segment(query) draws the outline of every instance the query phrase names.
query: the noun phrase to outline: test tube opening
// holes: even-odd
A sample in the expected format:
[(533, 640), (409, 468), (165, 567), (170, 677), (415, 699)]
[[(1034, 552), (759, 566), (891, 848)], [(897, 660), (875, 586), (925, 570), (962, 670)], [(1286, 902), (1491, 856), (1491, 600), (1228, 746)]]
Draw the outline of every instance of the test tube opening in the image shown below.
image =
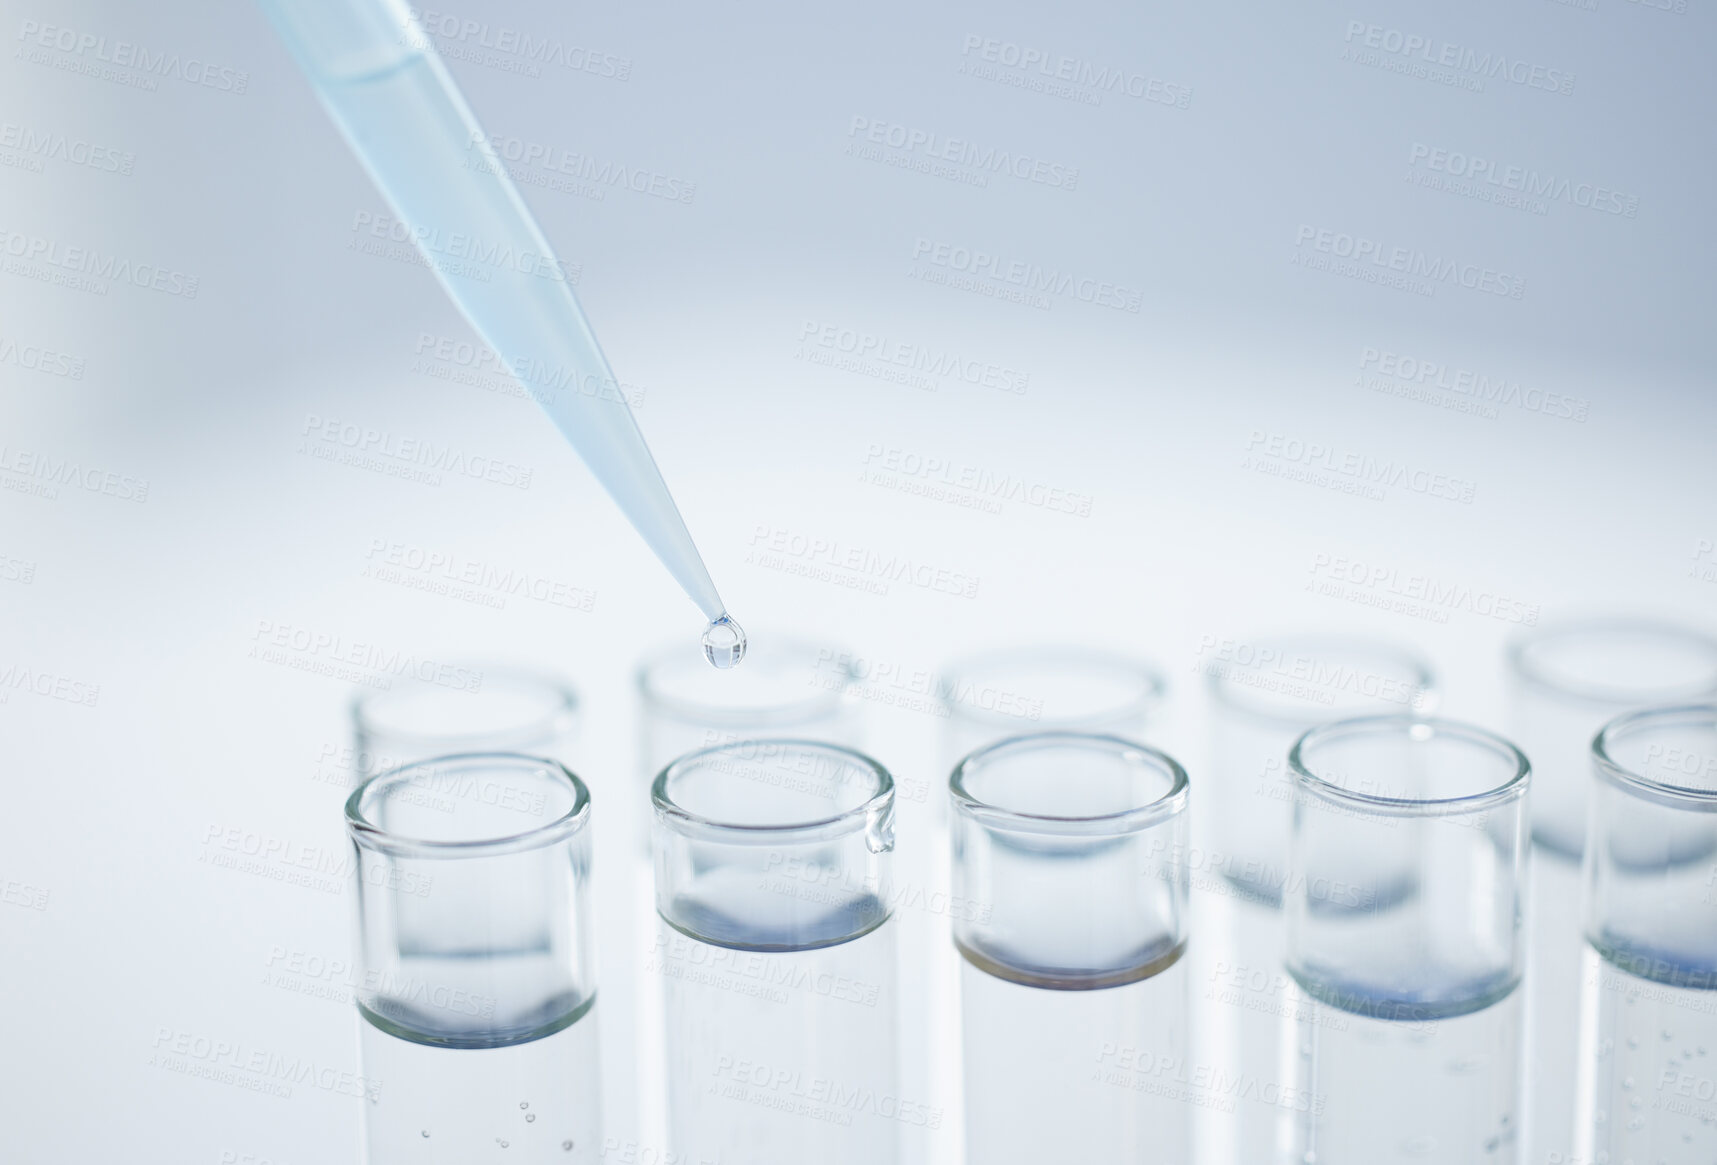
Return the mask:
[(355, 766), (360, 778), (425, 758), (471, 753), (542, 753), (569, 739), (577, 725), (581, 702), (571, 686), (554, 677), (510, 668), (474, 664), (454, 671), (452, 683), (413, 678), (397, 682), (385, 691), (361, 693), (352, 699), (350, 709), (356, 742)]
[(887, 770), (867, 756), (842, 746), (809, 740), (763, 738), (722, 744), (680, 757), (664, 769), (653, 784), (657, 907), (666, 924), (705, 943), (755, 951), (807, 950), (851, 941), (881, 926), (889, 918), (884, 858), (894, 845), (894, 782)]
[(1526, 757), (1511, 742), (1483, 729), (1453, 721), (1405, 716), (1359, 717), (1311, 729), (1296, 742), (1287, 758), (1296, 793), (1287, 889), (1288, 970), (1310, 996), (1348, 1011), (1376, 1018), (1435, 1021), (1482, 1010), (1513, 992), (1521, 973), (1520, 922), (1525, 873), (1524, 807), (1531, 769)]
[(590, 798), (582, 782), (556, 761), (513, 754), (467, 754), (416, 762), (371, 778), (350, 795), (345, 816), (357, 859), (359, 944), (366, 974), (356, 994), (359, 1011), (372, 1026), (406, 1041), (449, 1048), (501, 1047), (540, 1039), (570, 1026), (587, 1013), (595, 997), (586, 895), (590, 869)]
[(954, 943), (969, 963), (990, 975), (1029, 986), (1063, 990), (1101, 989), (1146, 980), (1174, 964), (1185, 947), (1188, 883), (1184, 852), (1188, 779), (1183, 767), (1162, 752), (1122, 738), (1094, 734), (1054, 732), (1004, 739), (963, 759), (949, 778), (954, 896), (978, 907), (954, 918)]
[(1169, 687), (1166, 679), (1155, 665), (1118, 654), (1060, 646), (1037, 646), (985, 653), (956, 662), (937, 683), (938, 698), (951, 719), (975, 731), (1011, 735), (1031, 728), (1100, 731), (1141, 724), (1161, 705)]

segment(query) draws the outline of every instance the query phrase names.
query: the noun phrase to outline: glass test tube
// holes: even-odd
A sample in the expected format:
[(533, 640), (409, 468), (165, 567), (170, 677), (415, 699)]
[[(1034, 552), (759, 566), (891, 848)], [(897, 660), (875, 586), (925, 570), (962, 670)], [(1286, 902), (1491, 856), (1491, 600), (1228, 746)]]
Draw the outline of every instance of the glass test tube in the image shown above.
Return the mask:
[(1603, 728), (1591, 745), (1595, 773), (1583, 870), (1584, 957), (1575, 1161), (1649, 1164), (1717, 1161), (1717, 703), (1644, 710), (1620, 716)]
[[(928, 812), (916, 812), (909, 803), (902, 812), (902, 834), (909, 839), (902, 879), (925, 887), (929, 910), (909, 912), (903, 920), (902, 949), (908, 965), (927, 968), (906, 982), (903, 1002), (909, 1034), (923, 1033), (928, 1091), (949, 1111), (960, 1110), (960, 1063), (959, 984), (962, 962), (947, 937), (948, 920), (973, 906), (950, 896), (948, 800), (939, 787), (956, 764), (970, 753), (1007, 737), (1039, 731), (1091, 732), (1138, 738), (1160, 710), (1169, 686), (1160, 669), (1148, 661), (1110, 652), (1065, 645), (1038, 645), (986, 651), (954, 662), (938, 677), (937, 698), (943, 721), (935, 795), (929, 797)], [(937, 1159), (959, 1160), (961, 1125), (950, 1120), (930, 1150)]]
[(1291, 1081), (1283, 1102), (1286, 1160), (1333, 1165), (1510, 1165), (1520, 1159), (1522, 918), (1528, 852), (1526, 806), (1529, 765), (1517, 748), (1491, 732), (1445, 720), (1386, 715), (1353, 719), (1309, 730), (1293, 747), (1288, 760), (1296, 791), (1284, 898), (1294, 1040), (1285, 1051)]
[(1528, 1078), (1527, 1136), (1534, 1162), (1572, 1155), (1581, 958), (1584, 947), (1580, 917), (1580, 866), (1592, 780), (1591, 739), (1613, 717), (1637, 708), (1717, 698), (1717, 641), (1695, 630), (1660, 621), (1611, 617), (1544, 625), (1510, 643), (1509, 651), (1511, 734), (1532, 759), (1535, 771), (1532, 804), (1535, 861), (1527, 923), (1529, 941), (1526, 983), (1527, 1033), (1535, 1068)]
[(951, 775), (954, 890), (981, 908), (955, 917), (952, 936), (964, 960), (961, 979), (966, 1160), (974, 1165), (1040, 1165), (1049, 1161), (1129, 1162), (1138, 1165), (1189, 1165), (1192, 1106), (1200, 1102), (1198, 1077), (1189, 1070), (1185, 951), (1188, 940), (1186, 842), (1188, 779), (1182, 767), (1161, 752), (1111, 736), (1047, 733), (1004, 740), (964, 758)]
[(1437, 683), (1429, 665), (1415, 653), (1384, 640), (1335, 635), (1301, 634), (1219, 643), (1204, 666), (1212, 702), (1211, 795), (1201, 799), (1199, 842), (1212, 876), (1196, 878), (1195, 895), (1209, 923), (1197, 962), (1199, 1043), (1207, 1048), (1219, 1071), (1246, 1084), (1236, 1090), (1232, 1105), (1202, 1110), (1205, 1156), (1217, 1161), (1264, 1162), (1274, 1157), (1281, 1107), (1283, 1021), (1289, 1011), (1281, 896), (1287, 868), (1293, 789), (1287, 770), (1288, 750), (1303, 732), (1318, 725), (1366, 714), (1431, 713), (1438, 701)]
[(811, 741), (765, 739), (720, 745), (684, 756), (666, 767), (653, 784), (657, 944), (647, 968), (663, 978), (665, 1005), (668, 1148), (676, 1160), (764, 1165), (892, 1165), (902, 1127), (940, 1121), (939, 1113), (897, 1089), (896, 956), (888, 883), (894, 824), (894, 783), (875, 761), (847, 748)]
[[(716, 671), (700, 654), (679, 649), (666, 650), (643, 663), (635, 678), (641, 702), (640, 774), (646, 787), (674, 759), (696, 750), (745, 739), (786, 736), (856, 747), (862, 744), (862, 721), (847, 695), (857, 680), (852, 654), (844, 650), (777, 635), (754, 633), (743, 665), (730, 671)], [(644, 819), (641, 837), (646, 849), (649, 844), (649, 818)]]
[(938, 683), (938, 699), (946, 717), (944, 735), (944, 773), (973, 751), (1007, 737), (1033, 732), (1064, 731), (1139, 737), (1166, 697), (1168, 684), (1159, 668), (1146, 661), (1112, 653), (1062, 646), (1044, 646), (994, 651), (960, 660), (948, 668)]
[(589, 794), (580, 780), (555, 761), (509, 754), (468, 754), (413, 763), (369, 779), (348, 798), (345, 817), (357, 855), (360, 1043), (364, 1073), (376, 1086), (364, 1110), (369, 1165), (455, 1165), (490, 1159), (537, 1163), (597, 1163), (602, 1142), (597, 1033), (588, 887), (591, 854)]
[(355, 744), (352, 767), (358, 780), (421, 759), (473, 752), (508, 752), (549, 757), (570, 764), (579, 716), (579, 702), (573, 687), (555, 677), (512, 669), (474, 666), (455, 669), (456, 683), (442, 684), (414, 678), (398, 681), (389, 690), (363, 693), (352, 699), (351, 710)]
[(1533, 758), (1535, 769), (1532, 816), (1534, 842), (1574, 864), (1581, 860), (1592, 778), (1589, 750), (1593, 735), (1614, 716), (1639, 708), (1717, 699), (1717, 639), (1694, 629), (1654, 620), (1605, 618), (1544, 626), (1512, 643), (1508, 653), (1512, 684), (1513, 732)]

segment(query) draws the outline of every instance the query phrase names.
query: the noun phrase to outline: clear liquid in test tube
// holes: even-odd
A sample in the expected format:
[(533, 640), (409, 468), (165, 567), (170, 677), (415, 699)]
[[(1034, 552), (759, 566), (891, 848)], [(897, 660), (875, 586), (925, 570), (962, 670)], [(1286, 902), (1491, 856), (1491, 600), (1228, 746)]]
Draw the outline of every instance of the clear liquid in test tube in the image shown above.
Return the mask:
[(444, 1165), (494, 1159), (537, 1165), (596, 1165), (602, 1148), (602, 1093), (588, 886), (590, 867), (589, 796), (580, 780), (554, 761), (511, 754), (470, 754), (416, 762), (372, 777), (351, 794), (345, 813), (357, 860), (359, 964), (357, 1005), (363, 1072), (365, 1158), (369, 1165)]
[(1046, 733), (1003, 740), (962, 760), (950, 778), (954, 895), (977, 908), (955, 918), (952, 937), (963, 959), (960, 978), (966, 1161), (995, 1165), (1035, 1165), (1047, 1161), (1124, 1161), (1147, 1165), (1191, 1165), (1191, 1114), (1209, 1085), (1188, 1067), (1186, 773), (1161, 752), (1115, 737), (1074, 733)]
[(1521, 1160), (1523, 908), (1527, 852), (1526, 792), (1529, 770), (1525, 757), (1501, 737), (1453, 721), (1383, 715), (1342, 721), (1308, 731), (1287, 759), (1296, 792), (1287, 877), (1282, 885), (1293, 1036), (1282, 1051), (1280, 1136), (1292, 1151), (1283, 1159), (1325, 1165), (1508, 1165)]
[(1717, 703), (1649, 709), (1624, 715), (1606, 725), (1591, 745), (1595, 772), (1585, 850), (1583, 908), (1586, 945), (1580, 963), (1582, 995), (1574, 1139), (1576, 1160), (1623, 1162), (1703, 1162), (1717, 1160)]
[(898, 1160), (902, 1129), (937, 1119), (928, 1105), (898, 1088), (895, 928), (888, 902), (894, 807), (893, 778), (871, 759), (840, 746), (808, 741), (764, 739), (730, 743), (690, 754), (667, 766), (653, 786), (657, 942), (644, 966), (664, 991), (668, 1147), (677, 1160), (776, 1165), (889, 1165)]

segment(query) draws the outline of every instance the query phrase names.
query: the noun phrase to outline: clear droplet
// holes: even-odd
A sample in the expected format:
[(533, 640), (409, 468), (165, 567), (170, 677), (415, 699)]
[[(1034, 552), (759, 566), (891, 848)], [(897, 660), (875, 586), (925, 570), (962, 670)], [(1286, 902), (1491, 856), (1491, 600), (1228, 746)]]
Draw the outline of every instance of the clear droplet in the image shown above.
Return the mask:
[(504, 1139), (497, 1138), (497, 1143), (501, 1148), (505, 1149), (510, 1147), (510, 1142)]
[(575, 1144), (573, 1140), (568, 1139), (562, 1141), (561, 1146), (564, 1151), (571, 1151), (574, 1147)]
[(702, 637), (702, 646), (707, 659), (717, 669), (726, 670), (735, 667), (744, 657), (747, 647), (747, 641), (742, 628), (725, 613), (708, 625)]
[(525, 1117), (526, 1123), (533, 1122), (536, 1118), (536, 1114), (532, 1113), (527, 1113)]
[(528, 1109), (529, 1106), (528, 1101), (520, 1101), (519, 1104), (519, 1108), (522, 1110)]
[(430, 1137), (430, 1131), (426, 1129), (421, 1131), (421, 1136), (426, 1139)]

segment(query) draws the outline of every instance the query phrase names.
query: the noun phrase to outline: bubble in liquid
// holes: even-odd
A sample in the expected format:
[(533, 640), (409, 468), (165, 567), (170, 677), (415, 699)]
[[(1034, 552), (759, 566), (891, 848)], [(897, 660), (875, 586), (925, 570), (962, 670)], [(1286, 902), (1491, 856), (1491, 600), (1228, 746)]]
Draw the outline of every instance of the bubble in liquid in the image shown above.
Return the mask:
[(529, 1108), (528, 1101), (520, 1101), (519, 1103), (519, 1107), (522, 1111)]
[(743, 659), (747, 648), (747, 641), (742, 628), (725, 613), (709, 624), (702, 636), (702, 646), (707, 660), (715, 667), (722, 670), (733, 668)]
[(536, 1114), (532, 1113), (527, 1113), (525, 1117), (526, 1123), (533, 1122), (536, 1118)]
[(561, 1146), (564, 1151), (571, 1151), (575, 1145), (574, 1140), (568, 1139), (562, 1141)]
[(426, 1139), (430, 1137), (430, 1131), (426, 1129), (421, 1131), (421, 1136)]

